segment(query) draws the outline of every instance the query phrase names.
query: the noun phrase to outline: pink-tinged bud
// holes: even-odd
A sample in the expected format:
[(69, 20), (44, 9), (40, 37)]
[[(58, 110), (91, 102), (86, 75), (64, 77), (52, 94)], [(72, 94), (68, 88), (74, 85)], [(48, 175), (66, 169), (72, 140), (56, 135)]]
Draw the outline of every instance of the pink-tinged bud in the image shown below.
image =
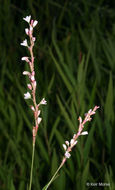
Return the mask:
[(78, 142), (79, 141), (74, 141), (74, 147)]
[(21, 60), (24, 61), (29, 62), (29, 58), (27, 57), (22, 57)]
[(36, 38), (34, 36), (32, 39), (34, 43), (36, 39)]
[(80, 125), (82, 123), (82, 119), (79, 115), (78, 121), (79, 119)]
[(40, 105), (46, 105), (47, 103), (47, 102), (44, 97), (39, 104)]
[(73, 139), (75, 139), (76, 135), (75, 133), (73, 136)]
[(92, 111), (92, 110), (91, 108), (88, 112), (89, 115)]
[(23, 75), (27, 75), (30, 76), (30, 72), (26, 71), (25, 72), (24, 70)]
[(89, 115), (85, 120), (87, 121), (85, 122), (89, 121), (93, 120), (92, 119)]
[(24, 94), (24, 99), (31, 99), (31, 94), (28, 92)]
[(38, 21), (36, 19), (33, 23), (33, 27), (35, 27), (38, 23)]
[(32, 89), (32, 88), (31, 84), (27, 84), (27, 86), (31, 91)]
[(24, 20), (29, 23), (30, 23), (31, 18), (31, 14), (30, 16), (26, 16), (26, 17), (22, 19)]
[(71, 147), (74, 143), (74, 139), (71, 139), (70, 143)]
[(37, 84), (35, 80), (34, 79), (33, 84), (34, 88), (36, 89)]
[(69, 146), (69, 141), (65, 141), (66, 145)]
[(65, 157), (68, 158), (70, 158), (71, 154), (67, 151), (65, 153)]
[(101, 107), (99, 106), (95, 106), (93, 110), (94, 112), (99, 108)]
[(29, 34), (29, 29), (27, 28), (26, 27), (25, 32), (28, 36)]
[(25, 39), (20, 45), (27, 47), (28, 47), (27, 39)]
[(33, 28), (30, 24), (30, 32), (34, 31), (33, 30)]
[(30, 22), (31, 26), (33, 26), (33, 22), (35, 21), (31, 20), (31, 24)]
[(35, 81), (35, 77), (31, 75), (30, 78), (32, 82)]
[(38, 125), (39, 125), (42, 119), (41, 117), (38, 117)]
[(88, 135), (88, 133), (89, 132), (85, 131), (80, 134), (82, 135)]
[(32, 133), (33, 135), (33, 145), (35, 145), (36, 133), (36, 127), (33, 127)]
[(33, 137), (37, 136), (36, 135), (36, 127), (33, 127)]
[(35, 111), (35, 110), (34, 106), (30, 106), (31, 110), (34, 111)]
[(35, 76), (35, 71), (32, 71), (32, 76)]
[(93, 115), (97, 112), (92, 111), (91, 114), (92, 115)]
[(41, 110), (38, 111), (38, 117), (40, 114)]
[(67, 150), (67, 146), (64, 144), (62, 145), (65, 151)]

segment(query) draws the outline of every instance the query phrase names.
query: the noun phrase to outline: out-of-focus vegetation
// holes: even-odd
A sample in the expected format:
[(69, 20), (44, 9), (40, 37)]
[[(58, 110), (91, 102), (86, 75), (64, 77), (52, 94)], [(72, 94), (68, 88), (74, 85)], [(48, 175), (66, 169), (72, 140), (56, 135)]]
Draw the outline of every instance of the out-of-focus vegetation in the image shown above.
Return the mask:
[(24, 30), (27, 26), (22, 18), (31, 14), (33, 18), (39, 21), (39, 25), (35, 30), (34, 34), (37, 39), (34, 51), (36, 57), (35, 66), (38, 84), (37, 92), (39, 101), (42, 97), (46, 97), (48, 104), (42, 110), (43, 121), (39, 128), (36, 146), (33, 180), (33, 190), (41, 190), (43, 186), (47, 183), (56, 170), (60, 163), (64, 152), (62, 145), (65, 140), (70, 140), (78, 128), (78, 118), (80, 114), (83, 118), (85, 112), (86, 112), (95, 105), (99, 105), (100, 107), (93, 119), (86, 127), (89, 132), (89, 136), (79, 138), (79, 142), (72, 152), (72, 156), (67, 162), (61, 171), (59, 176), (49, 189), (54, 190), (84, 190), (90, 188), (86, 186), (86, 182), (97, 183), (95, 182), (110, 183), (110, 187), (103, 187), (104, 190), (115, 190), (114, 178), (115, 170), (115, 153), (114, 149), (115, 145), (115, 128), (114, 124), (115, 91), (114, 85), (115, 79), (115, 4), (110, 1), (70, 0), (55, 0), (36, 0), (20, 1), (0, 0), (0, 190), (25, 190), (28, 184), (31, 163), (32, 143), (32, 128), (33, 120), (31, 110), (28, 108), (31, 102), (23, 100), (23, 94), (27, 91), (25, 78), (22, 74), (23, 70), (27, 69), (27, 65), (20, 60), (22, 56), (27, 55), (27, 51), (19, 45), (25, 38)]

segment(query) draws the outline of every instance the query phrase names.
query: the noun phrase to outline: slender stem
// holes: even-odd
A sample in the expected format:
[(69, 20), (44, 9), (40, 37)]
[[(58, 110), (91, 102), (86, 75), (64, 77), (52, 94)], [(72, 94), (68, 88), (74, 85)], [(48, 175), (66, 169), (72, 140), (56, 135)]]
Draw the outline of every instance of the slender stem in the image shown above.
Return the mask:
[(59, 171), (63, 165), (66, 160), (65, 159), (63, 163), (63, 160), (60, 165), (51, 179), (47, 185), (45, 189), (46, 190), (47, 190), (50, 185), (53, 181)]
[(34, 156), (35, 148), (35, 144), (33, 143), (32, 157), (31, 167), (30, 178), (29, 186), (29, 190), (31, 190), (32, 182), (33, 170)]

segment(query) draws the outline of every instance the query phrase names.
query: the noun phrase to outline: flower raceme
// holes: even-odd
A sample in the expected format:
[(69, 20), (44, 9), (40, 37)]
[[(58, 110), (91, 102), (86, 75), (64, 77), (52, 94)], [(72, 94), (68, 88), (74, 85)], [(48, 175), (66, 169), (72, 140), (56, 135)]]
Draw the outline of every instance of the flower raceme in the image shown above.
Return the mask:
[(30, 106), (31, 109), (34, 113), (35, 126), (33, 126), (33, 144), (35, 144), (36, 137), (38, 128), (40, 123), (41, 123), (42, 119), (40, 116), (39, 118), (40, 112), (39, 106), (41, 105), (45, 105), (47, 104), (47, 100), (46, 102), (45, 98), (42, 99), (39, 104), (37, 104), (36, 99), (36, 89), (37, 83), (35, 79), (34, 61), (33, 49), (35, 41), (35, 39), (37, 38), (33, 37), (33, 31), (34, 27), (38, 24), (38, 22), (37, 20), (33, 20), (31, 19), (31, 15), (24, 17), (23, 20), (27, 22), (29, 26), (28, 28), (25, 28), (25, 32), (26, 34), (29, 38), (29, 44), (27, 39), (23, 40), (23, 42), (19, 44), (26, 47), (27, 47), (30, 54), (30, 57), (26, 56), (22, 57), (21, 60), (26, 62), (29, 66), (30, 67), (30, 71), (25, 71), (24, 70), (23, 75), (26, 75), (29, 79), (30, 83), (28, 84), (27, 85), (29, 91), (26, 91), (28, 92), (24, 94), (24, 99), (31, 99), (33, 103), (34, 104)]
[(72, 149), (78, 142), (77, 140), (80, 135), (88, 135), (88, 132), (87, 131), (83, 131), (82, 133), (83, 128), (84, 130), (84, 125), (87, 121), (91, 121), (92, 118), (90, 117), (95, 114), (97, 109), (99, 108), (99, 106), (95, 106), (93, 110), (91, 108), (88, 112), (88, 113), (85, 114), (85, 117), (83, 121), (82, 122), (82, 118), (80, 117), (78, 118), (79, 122), (79, 125), (77, 134), (74, 134), (72, 139), (71, 139), (69, 143), (69, 141), (65, 141), (65, 144), (63, 144), (63, 149), (64, 147), (65, 152), (63, 160), (64, 163), (68, 157), (69, 159), (71, 155), (70, 153), (72, 150)]

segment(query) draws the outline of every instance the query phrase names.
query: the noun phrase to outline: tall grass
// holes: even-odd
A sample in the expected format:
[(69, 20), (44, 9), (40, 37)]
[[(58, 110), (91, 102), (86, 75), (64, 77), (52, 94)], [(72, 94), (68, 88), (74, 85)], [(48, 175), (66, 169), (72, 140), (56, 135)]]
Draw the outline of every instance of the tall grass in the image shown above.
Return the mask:
[[(26, 10), (24, 2), (12, 2), (4, 0), (0, 2), (0, 32), (0, 103), (0, 190), (8, 190), (25, 190), (29, 177), (29, 172), (31, 161), (32, 140), (31, 133), (31, 122), (32, 116), (31, 111), (29, 111), (23, 98), (23, 94), (25, 90), (25, 81), (22, 80), (22, 72), (25, 66), (21, 63), (20, 58), (24, 53), (19, 45), (22, 39), (24, 26), (22, 22), (21, 18), (29, 13), (39, 20), (39, 26), (40, 30), (37, 43), (35, 49), (36, 61), (36, 73), (42, 88), (38, 89), (40, 96), (47, 95), (48, 105), (42, 110), (43, 120), (39, 132), (39, 137), (37, 138), (33, 179), (33, 189), (39, 190), (47, 183), (58, 166), (61, 160), (63, 153), (62, 145), (65, 139), (69, 139), (78, 128), (78, 123), (77, 119), (79, 115), (83, 116), (83, 114), (95, 104), (101, 105), (101, 109), (96, 115), (92, 123), (88, 124), (89, 134), (87, 138), (82, 138), (73, 152), (70, 160), (66, 163), (59, 176), (54, 182), (51, 187), (52, 190), (77, 189), (87, 190), (86, 182), (104, 182), (112, 184), (109, 189), (115, 189), (114, 177), (115, 171), (115, 166), (114, 162), (115, 158), (114, 145), (115, 145), (114, 134), (114, 118), (115, 90), (114, 86), (115, 80), (115, 26), (114, 21), (115, 17), (114, 8), (111, 4), (107, 5), (103, 0), (92, 4), (90, 1), (80, 1), (40, 1), (41, 0), (33, 1), (30, 0), (26, 2)], [(37, 62), (39, 62), (39, 68), (38, 70)]]

